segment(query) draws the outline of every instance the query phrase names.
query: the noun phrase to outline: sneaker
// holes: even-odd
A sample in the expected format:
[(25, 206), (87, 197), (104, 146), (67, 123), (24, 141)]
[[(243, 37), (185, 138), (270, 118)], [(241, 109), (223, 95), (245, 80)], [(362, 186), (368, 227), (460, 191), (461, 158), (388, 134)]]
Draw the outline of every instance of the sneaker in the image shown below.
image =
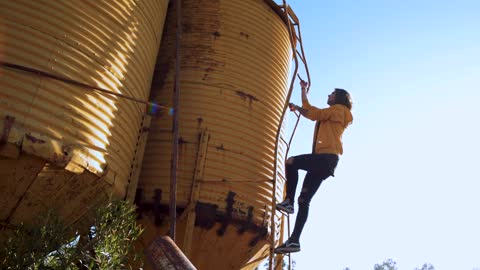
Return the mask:
[(274, 253), (279, 254), (292, 253), (301, 251), (300, 250), (300, 244), (297, 242), (291, 241), (289, 238), (285, 243), (274, 249)]
[(276, 209), (277, 209), (284, 212), (289, 214), (293, 214), (294, 212), (294, 206), (290, 203), (290, 199), (286, 198), (283, 202), (276, 204)]

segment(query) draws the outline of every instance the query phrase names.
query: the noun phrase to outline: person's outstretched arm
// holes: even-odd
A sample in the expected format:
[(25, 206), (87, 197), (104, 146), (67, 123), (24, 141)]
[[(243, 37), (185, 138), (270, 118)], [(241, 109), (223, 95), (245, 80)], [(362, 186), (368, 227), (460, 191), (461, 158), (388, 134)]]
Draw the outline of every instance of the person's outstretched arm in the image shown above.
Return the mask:
[(289, 105), (291, 111), (298, 111), (300, 114), (308, 119), (315, 121), (327, 120), (330, 119), (332, 113), (330, 108), (322, 109), (313, 106), (309, 103), (306, 89), (308, 85), (304, 80), (300, 81), (301, 89), (302, 106), (301, 107), (291, 103)]
[[(308, 83), (302, 80), (300, 80), (301, 90), (301, 94), (302, 104), (309, 104), (308, 100), (307, 93), (306, 89), (308, 85)], [(302, 116), (306, 117), (308, 113), (308, 109), (298, 106), (292, 103), (290, 103), (289, 106), (291, 111), (298, 111)]]
[(293, 111), (298, 111), (302, 116), (306, 117), (308, 113), (308, 110), (305, 109), (299, 106), (292, 103), (290, 103), (289, 106), (290, 110)]

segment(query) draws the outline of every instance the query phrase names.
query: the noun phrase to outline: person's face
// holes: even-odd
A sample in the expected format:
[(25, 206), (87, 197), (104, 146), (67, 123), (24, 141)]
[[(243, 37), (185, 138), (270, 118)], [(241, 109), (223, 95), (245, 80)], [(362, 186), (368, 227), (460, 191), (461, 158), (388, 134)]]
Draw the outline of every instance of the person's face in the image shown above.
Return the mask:
[(333, 91), (329, 96), (328, 94), (328, 99), (327, 104), (330, 105), (334, 105), (335, 101), (335, 91)]

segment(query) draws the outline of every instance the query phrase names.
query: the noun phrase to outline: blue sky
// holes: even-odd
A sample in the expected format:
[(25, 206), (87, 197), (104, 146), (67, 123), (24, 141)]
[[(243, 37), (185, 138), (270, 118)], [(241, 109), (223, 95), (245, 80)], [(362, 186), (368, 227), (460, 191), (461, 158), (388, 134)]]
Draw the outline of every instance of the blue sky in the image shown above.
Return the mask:
[[(290, 4), (300, 19), (304, 46), (312, 78), (310, 102), (320, 107), (326, 106), (327, 95), (337, 86), (350, 91), (354, 99), (354, 123), (344, 134), (344, 153), (337, 168), (336, 177), (325, 180), (312, 201), (309, 218), (301, 238), (302, 251), (293, 255), (298, 270), (318, 269), (339, 270), (349, 267), (353, 270), (373, 269), (373, 265), (391, 257), (396, 261), (400, 270), (412, 270), (426, 262), (433, 264), (437, 270), (471, 270), (480, 265), (480, 178), (478, 173), (480, 144), (479, 112), (480, 86), (480, 1), (432, 1), (338, 0), (334, 1), (290, 0)], [(302, 118), (289, 155), (301, 154), (310, 152), (314, 123)], [(300, 104), (300, 92), (298, 87), (293, 94), (292, 102)]]

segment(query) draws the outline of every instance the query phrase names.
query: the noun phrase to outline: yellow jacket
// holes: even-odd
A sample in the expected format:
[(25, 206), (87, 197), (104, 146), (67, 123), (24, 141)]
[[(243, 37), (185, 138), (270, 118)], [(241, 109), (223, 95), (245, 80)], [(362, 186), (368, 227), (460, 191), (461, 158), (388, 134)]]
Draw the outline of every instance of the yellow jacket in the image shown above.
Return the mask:
[(314, 133), (312, 152), (315, 153), (327, 153), (340, 155), (343, 154), (342, 139), (342, 135), (347, 126), (352, 123), (353, 117), (350, 110), (345, 106), (340, 104), (336, 104), (324, 109), (320, 109), (310, 105), (308, 101), (302, 101), (302, 108), (308, 110), (307, 114), (303, 116), (309, 119), (317, 122)]

